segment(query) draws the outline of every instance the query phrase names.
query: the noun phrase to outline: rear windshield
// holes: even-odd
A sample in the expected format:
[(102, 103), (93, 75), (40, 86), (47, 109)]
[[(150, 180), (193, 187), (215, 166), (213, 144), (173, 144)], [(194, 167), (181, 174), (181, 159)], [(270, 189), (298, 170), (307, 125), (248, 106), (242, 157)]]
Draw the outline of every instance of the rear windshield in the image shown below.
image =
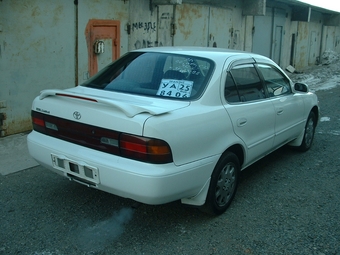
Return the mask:
[(82, 86), (110, 91), (166, 98), (173, 99), (180, 99), (184, 100), (197, 98), (202, 94), (214, 68), (214, 62), (208, 59), (191, 56), (161, 53), (152, 53), (130, 52), (125, 55), (102, 70), (97, 74), (81, 85)]

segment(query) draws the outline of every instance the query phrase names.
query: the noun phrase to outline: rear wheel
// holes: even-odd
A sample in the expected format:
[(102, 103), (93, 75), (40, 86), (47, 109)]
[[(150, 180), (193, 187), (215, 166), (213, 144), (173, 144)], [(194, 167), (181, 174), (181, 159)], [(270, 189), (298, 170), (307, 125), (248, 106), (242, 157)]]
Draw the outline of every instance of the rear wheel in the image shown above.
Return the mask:
[(240, 171), (240, 166), (238, 157), (234, 153), (228, 152), (221, 157), (216, 166), (212, 174), (209, 188), (205, 205), (201, 209), (205, 212), (212, 214), (218, 215), (224, 213), (231, 203), (235, 195), (237, 188), (239, 179)]
[(315, 112), (310, 112), (309, 116), (306, 123), (303, 140), (301, 144), (298, 148), (301, 151), (306, 151), (310, 149), (312, 145), (314, 137), (315, 130), (316, 124), (316, 117), (314, 113)]

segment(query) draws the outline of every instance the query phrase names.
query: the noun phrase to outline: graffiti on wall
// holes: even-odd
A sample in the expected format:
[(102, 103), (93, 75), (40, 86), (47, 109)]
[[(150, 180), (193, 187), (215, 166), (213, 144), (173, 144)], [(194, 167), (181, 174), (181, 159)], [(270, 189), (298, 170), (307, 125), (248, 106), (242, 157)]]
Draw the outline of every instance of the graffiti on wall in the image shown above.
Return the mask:
[(156, 39), (156, 41), (152, 41), (143, 39), (141, 40), (137, 40), (134, 45), (135, 49), (145, 48), (154, 47), (159, 47), (163, 46), (162, 42), (158, 42)]
[(162, 42), (164, 39), (166, 42), (166, 36), (156, 36), (157, 31), (159, 35), (168, 34), (170, 38), (171, 20), (171, 15), (168, 11), (160, 14), (159, 19), (159, 25), (155, 22), (145, 21), (139, 21), (132, 23), (131, 27), (132, 33), (135, 33), (134, 37), (137, 39), (133, 45), (135, 49), (164, 46)]
[(134, 44), (134, 48), (137, 49), (143, 48), (154, 47), (159, 44), (157, 43), (159, 42), (146, 39), (152, 37), (152, 34), (156, 32), (156, 22), (151, 22), (137, 21), (139, 22), (134, 22), (132, 25), (132, 33), (136, 33), (136, 37), (137, 39)]
[(132, 31), (141, 30), (142, 30), (148, 33), (151, 32), (156, 32), (156, 22), (136, 22), (132, 24)]
[(167, 13), (162, 13), (160, 16), (159, 23), (160, 21), (159, 28), (160, 29), (170, 29), (171, 23), (171, 16), (169, 12), (165, 12)]

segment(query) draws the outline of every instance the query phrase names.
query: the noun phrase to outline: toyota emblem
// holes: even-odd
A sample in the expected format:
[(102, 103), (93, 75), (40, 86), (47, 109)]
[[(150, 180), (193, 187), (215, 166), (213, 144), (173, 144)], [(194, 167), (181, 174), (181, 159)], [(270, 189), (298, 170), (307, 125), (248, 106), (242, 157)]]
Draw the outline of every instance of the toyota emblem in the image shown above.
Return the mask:
[(73, 117), (77, 120), (81, 119), (81, 114), (78, 112), (76, 111), (73, 113)]

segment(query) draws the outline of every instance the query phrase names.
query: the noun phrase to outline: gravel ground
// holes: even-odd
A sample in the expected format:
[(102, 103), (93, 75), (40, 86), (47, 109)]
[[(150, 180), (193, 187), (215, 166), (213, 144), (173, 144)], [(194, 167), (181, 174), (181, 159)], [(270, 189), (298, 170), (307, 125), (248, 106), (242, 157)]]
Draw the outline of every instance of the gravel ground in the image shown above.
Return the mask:
[(340, 157), (339, 153), (340, 137), (340, 85), (331, 89), (317, 91), (322, 109), (322, 121), (317, 128), (314, 144), (311, 150), (305, 153), (300, 153), (285, 147), (276, 151), (242, 172), (239, 189), (234, 201), (226, 213), (218, 217), (212, 217), (204, 214), (194, 208), (186, 207), (177, 202), (159, 206), (140, 205), (136, 208), (136, 204), (132, 201), (124, 199), (71, 182), (39, 166), (13, 174), (0, 177), (0, 254), (50, 255), (99, 254), (233, 254), (285, 254), (340, 255)]

